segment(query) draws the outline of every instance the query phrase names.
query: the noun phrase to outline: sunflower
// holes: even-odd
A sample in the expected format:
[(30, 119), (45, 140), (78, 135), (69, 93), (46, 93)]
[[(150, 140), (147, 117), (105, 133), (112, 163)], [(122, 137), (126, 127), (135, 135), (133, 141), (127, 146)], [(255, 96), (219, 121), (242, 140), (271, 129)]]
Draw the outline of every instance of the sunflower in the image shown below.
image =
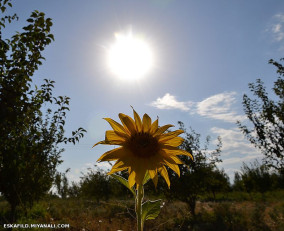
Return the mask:
[(106, 131), (105, 140), (96, 143), (93, 147), (99, 144), (117, 145), (121, 146), (105, 153), (97, 160), (98, 162), (107, 161), (116, 161), (108, 175), (112, 174), (116, 172), (128, 169), (129, 176), (128, 178), (129, 186), (132, 187), (135, 183), (141, 186), (147, 170), (156, 187), (158, 179), (158, 172), (164, 178), (170, 188), (170, 182), (166, 166), (170, 168), (180, 177), (180, 170), (177, 164), (184, 164), (177, 156), (180, 155), (186, 155), (193, 159), (192, 155), (186, 151), (177, 147), (183, 143), (184, 139), (177, 136), (184, 132), (183, 130), (178, 130), (165, 133), (169, 128), (174, 126), (169, 124), (159, 127), (158, 124), (158, 119), (152, 123), (151, 118), (145, 113), (142, 120), (133, 108), (134, 120), (130, 117), (122, 113), (119, 114), (122, 125), (118, 123), (110, 118), (103, 118), (109, 123), (113, 130)]

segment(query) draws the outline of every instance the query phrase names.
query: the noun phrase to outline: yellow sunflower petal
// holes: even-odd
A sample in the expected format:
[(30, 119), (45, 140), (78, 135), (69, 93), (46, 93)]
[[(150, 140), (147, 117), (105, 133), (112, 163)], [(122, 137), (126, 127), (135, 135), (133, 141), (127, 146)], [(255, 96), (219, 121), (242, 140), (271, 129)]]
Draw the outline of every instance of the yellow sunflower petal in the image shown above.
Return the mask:
[(184, 150), (180, 149), (179, 149), (175, 147), (164, 145), (163, 144), (162, 148), (164, 151), (170, 155), (182, 155), (189, 156), (193, 161), (193, 157), (192, 154), (191, 154), (188, 152)]
[(157, 186), (158, 180), (158, 176), (157, 169), (153, 170), (148, 170), (150, 176), (153, 181), (153, 182), (156, 188)]
[(125, 154), (124, 149), (121, 147), (105, 152), (97, 161), (97, 162), (106, 161), (111, 161), (116, 160), (123, 157)]
[(177, 131), (168, 132), (170, 133), (165, 133), (159, 136), (159, 140), (160, 142), (164, 142), (168, 140), (172, 139), (185, 132), (182, 130), (175, 130)]
[(169, 162), (165, 161), (166, 165), (170, 168), (175, 172), (176, 172), (177, 175), (180, 176), (180, 170), (178, 165), (177, 164), (173, 164)]
[(111, 141), (103, 140), (105, 141), (101, 141), (93, 145), (93, 147), (94, 147), (99, 144), (116, 145), (120, 145), (123, 143), (120, 141), (114, 141), (116, 140)]
[(138, 132), (141, 132), (142, 130), (142, 122), (140, 117), (134, 109), (133, 110), (135, 122)]
[(120, 119), (127, 131), (129, 131), (130, 134), (135, 134), (136, 132), (135, 124), (134, 120), (130, 117), (122, 113), (119, 113), (119, 117)]
[(163, 156), (164, 160), (166, 160), (171, 163), (174, 164), (184, 164), (177, 156), (173, 155), (168, 155), (165, 151), (165, 155)]
[(149, 131), (151, 127), (151, 118), (145, 113), (143, 117), (143, 131), (145, 132), (149, 132)]
[(158, 119), (154, 121), (151, 126), (150, 133), (153, 134), (157, 131), (158, 127)]
[(170, 181), (167, 170), (165, 166), (162, 166), (159, 170), (162, 176), (165, 180), (169, 188), (170, 188)]
[(99, 144), (109, 144), (105, 141), (99, 141), (101, 142), (96, 142), (98, 143), (94, 144), (92, 148)]
[(171, 146), (176, 147), (180, 146), (183, 142), (185, 140), (181, 137), (175, 137), (171, 139), (164, 142), (163, 143), (163, 144)]
[(129, 175), (128, 180), (129, 186), (132, 187), (134, 186), (135, 182), (135, 175), (136, 177), (135, 171), (132, 171)]
[(178, 166), (178, 164), (183, 164), (183, 163), (179, 158), (175, 156), (171, 156), (169, 155), (164, 151), (160, 151), (159, 153), (162, 157), (163, 155), (163, 162), (167, 165), (180, 176), (180, 170)]
[(113, 130), (118, 132), (123, 133), (125, 134), (126, 132), (123, 126), (117, 122), (113, 120), (110, 118), (104, 118), (110, 125), (113, 129)]
[(119, 171), (122, 171), (128, 168), (128, 166), (124, 165), (126, 164), (121, 161), (119, 159), (113, 166), (111, 170), (108, 174), (109, 175), (110, 175)]
[(153, 179), (152, 179), (156, 189), (157, 186), (158, 180), (158, 175), (157, 173)]
[(165, 125), (159, 128), (158, 129), (153, 135), (155, 137), (160, 135), (165, 132), (168, 128), (173, 127), (173, 125), (167, 124), (169, 125)]
[(157, 170), (156, 169), (154, 170), (148, 170), (149, 174), (152, 180), (157, 174)]
[(107, 132), (106, 130), (105, 139), (107, 141), (120, 141), (121, 143), (125, 142), (126, 138), (125, 136), (121, 136), (116, 133), (116, 132), (112, 130), (108, 130)]

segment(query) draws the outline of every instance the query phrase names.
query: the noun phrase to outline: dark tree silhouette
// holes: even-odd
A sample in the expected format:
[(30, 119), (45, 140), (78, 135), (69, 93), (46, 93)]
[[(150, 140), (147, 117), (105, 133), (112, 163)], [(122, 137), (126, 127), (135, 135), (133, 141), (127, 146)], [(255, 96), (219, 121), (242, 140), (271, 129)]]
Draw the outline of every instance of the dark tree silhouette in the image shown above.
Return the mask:
[[(274, 65), (277, 68), (278, 78), (274, 83), (273, 91), (274, 95), (270, 98), (263, 83), (260, 79), (256, 79), (256, 83), (250, 83), (249, 87), (251, 91), (256, 98), (252, 100), (246, 93), (243, 97), (243, 106), (245, 114), (253, 126), (251, 127), (245, 125), (238, 121), (238, 125), (240, 129), (251, 143), (255, 145), (264, 155), (264, 163), (269, 167), (271, 167), (283, 172), (284, 170), (284, 77), (284, 67), (279, 63), (270, 59), (269, 63)], [(283, 62), (283, 59), (279, 60)]]
[(58, 147), (59, 143), (76, 142), (82, 137), (85, 130), (81, 128), (74, 132), (70, 138), (64, 137), (64, 129), (66, 113), (69, 109), (69, 98), (61, 96), (55, 98), (52, 94), (52, 90), (54, 86), (54, 81), (47, 80), (39, 87), (35, 86), (32, 81), (32, 77), (44, 59), (42, 53), (47, 45), (52, 42), (53, 36), (50, 32), (52, 23), (50, 18), (45, 18), (44, 13), (36, 11), (32, 12), (31, 17), (27, 19), (28, 25), (24, 27), (22, 32), (18, 32), (10, 38), (4, 38), (2, 33), (6, 25), (17, 19), (17, 15), (9, 16), (5, 16), (6, 8), (12, 6), (10, 0), (4, 0), (0, 2), (0, 9), (3, 15), (0, 19), (0, 138), (0, 191), (11, 206), (11, 220), (15, 220), (15, 211), (17, 206), (21, 205), (25, 208), (30, 206), (50, 189), (56, 172), (56, 167), (61, 163), (60, 154), (63, 150)]

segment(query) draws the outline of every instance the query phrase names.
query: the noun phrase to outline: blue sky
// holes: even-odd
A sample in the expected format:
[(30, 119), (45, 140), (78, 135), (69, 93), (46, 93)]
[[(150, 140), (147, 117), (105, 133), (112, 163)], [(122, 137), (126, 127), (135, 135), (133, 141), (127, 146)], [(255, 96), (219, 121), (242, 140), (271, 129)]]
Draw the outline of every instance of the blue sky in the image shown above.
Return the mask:
[[(148, 113), (152, 118), (160, 117), (160, 124), (173, 124), (177, 125), (177, 121), (183, 121), (186, 127), (190, 126), (204, 138), (211, 134), (213, 145), (218, 135), (223, 139), (223, 151), (221, 155), (223, 162), (220, 166), (231, 176), (241, 166), (243, 161), (249, 162), (262, 155), (247, 142), (246, 142), (235, 123), (238, 119), (246, 122), (241, 106), (242, 95), (249, 92), (247, 84), (260, 77), (270, 89), (277, 75), (272, 65), (268, 65), (268, 60), (272, 58), (277, 60), (283, 56), (284, 46), (284, 2), (280, 0), (269, 1), (261, 0), (246, 1), (208, 0), (195, 1), (191, 0), (116, 0), (102, 1), (86, 0), (82, 1), (70, 0), (61, 1), (15, 0), (11, 12), (16, 12), (21, 19), (8, 27), (3, 36), (10, 35), (26, 24), (25, 20), (34, 9), (45, 12), (53, 21), (52, 32), (55, 36), (55, 40), (44, 52), (46, 60), (34, 77), (38, 85), (45, 77), (56, 81), (55, 95), (66, 95), (71, 97), (70, 112), (67, 116), (66, 127), (67, 135), (80, 126), (89, 131), (79, 145), (66, 145), (62, 156), (64, 163), (58, 168), (62, 171), (70, 167), (71, 171), (68, 175), (71, 180), (77, 180), (86, 169), (93, 166), (100, 155), (112, 147), (99, 146), (92, 149), (93, 144), (104, 139), (104, 132), (111, 127), (101, 118), (108, 117), (118, 120), (118, 113), (132, 114), (131, 104), (139, 114)], [(114, 33), (127, 31), (130, 27), (134, 34), (142, 35), (151, 47), (155, 58), (155, 65), (146, 76), (137, 81), (128, 81), (117, 78), (110, 72), (106, 62), (107, 50), (114, 41)]]

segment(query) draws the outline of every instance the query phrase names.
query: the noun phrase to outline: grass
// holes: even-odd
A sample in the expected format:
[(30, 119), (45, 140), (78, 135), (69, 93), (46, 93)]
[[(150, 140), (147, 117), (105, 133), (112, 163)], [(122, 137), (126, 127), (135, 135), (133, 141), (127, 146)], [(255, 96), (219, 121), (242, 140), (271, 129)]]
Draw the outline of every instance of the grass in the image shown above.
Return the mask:
[[(145, 230), (167, 231), (184, 230), (205, 231), (209, 230), (228, 231), (279, 231), (284, 230), (284, 191), (277, 191), (259, 195), (257, 194), (249, 195), (234, 193), (227, 194), (227, 199), (222, 199), (220, 194), (217, 202), (203, 200), (198, 202), (196, 210), (197, 214), (196, 217), (192, 217), (186, 204), (179, 201), (165, 202), (160, 214), (155, 220), (146, 221)], [(103, 201), (99, 203), (90, 200), (76, 199), (70, 199), (48, 198), (35, 204), (33, 208), (25, 215), (20, 209), (18, 212), (18, 219), (16, 223), (27, 224), (25, 223), (46, 224), (50, 223), (59, 224), (70, 224), (70, 230), (98, 231), (109, 230), (109, 231), (118, 230), (129, 231), (136, 230), (136, 224), (134, 208), (134, 202), (131, 200), (111, 200), (107, 202)], [(9, 208), (6, 201), (0, 199), (0, 218), (2, 223), (7, 223)]]

